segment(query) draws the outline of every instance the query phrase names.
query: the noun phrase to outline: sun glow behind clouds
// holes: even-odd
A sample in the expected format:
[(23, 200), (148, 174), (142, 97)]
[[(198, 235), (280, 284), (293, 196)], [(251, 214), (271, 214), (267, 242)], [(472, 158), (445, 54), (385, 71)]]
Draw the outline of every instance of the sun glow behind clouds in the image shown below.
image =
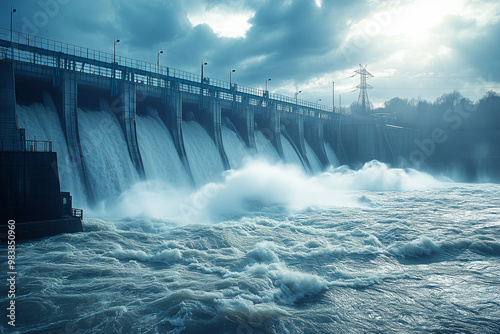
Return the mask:
[(401, 8), (398, 12), (392, 15), (388, 25), (384, 31), (384, 33), (390, 36), (400, 36), (415, 42), (424, 42), (428, 37), (429, 30), (440, 23), (446, 15), (451, 15), (460, 14), (461, 1), (453, 0), (442, 0), (438, 1), (432, 0), (420, 0)]
[(191, 13), (188, 14), (188, 19), (194, 27), (200, 24), (208, 24), (214, 32), (220, 37), (240, 38), (246, 36), (246, 32), (251, 28), (251, 24), (247, 21), (255, 14), (248, 11), (237, 11), (231, 8), (215, 7), (208, 9), (206, 8), (202, 11)]
[(424, 45), (428, 43), (432, 42), (432, 29), (442, 22), (449, 15), (463, 15), (465, 6), (462, 0), (418, 0), (401, 5), (399, 2), (387, 2), (383, 3), (374, 11), (368, 16), (357, 22), (348, 21), (347, 25), (351, 27), (350, 31), (347, 36), (347, 40), (351, 39), (387, 37), (394, 41), (403, 42), (404, 44), (411, 43)]

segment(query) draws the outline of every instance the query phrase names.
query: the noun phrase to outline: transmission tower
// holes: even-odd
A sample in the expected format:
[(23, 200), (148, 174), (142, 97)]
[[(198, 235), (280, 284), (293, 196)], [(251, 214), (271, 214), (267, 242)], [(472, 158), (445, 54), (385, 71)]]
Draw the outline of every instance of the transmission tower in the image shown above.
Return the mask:
[(367, 114), (371, 108), (371, 104), (368, 97), (367, 91), (373, 88), (371, 85), (367, 84), (367, 80), (374, 76), (366, 70), (366, 64), (364, 67), (360, 64), (360, 68), (354, 72), (360, 75), (360, 84), (356, 86), (360, 91), (358, 99), (358, 105), (360, 108), (360, 113)]

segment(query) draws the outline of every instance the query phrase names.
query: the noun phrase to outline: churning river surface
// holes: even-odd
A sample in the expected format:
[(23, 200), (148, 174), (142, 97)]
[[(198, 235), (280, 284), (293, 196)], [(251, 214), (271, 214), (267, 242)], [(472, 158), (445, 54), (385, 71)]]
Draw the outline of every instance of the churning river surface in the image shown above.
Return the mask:
[[(440, 180), (416, 171), (393, 169), (375, 161), (356, 171), (342, 167), (311, 177), (292, 167), (253, 161), (236, 171), (227, 172), (222, 179), (193, 191), (179, 189), (168, 191), (151, 183), (137, 186), (121, 196), (113, 210), (87, 212), (83, 233), (67, 234), (19, 244), (17, 252), (16, 328), (2, 324), (2, 333), (379, 333), (500, 333), (500, 186), (493, 184), (464, 184)], [(5, 269), (6, 250), (2, 249), (2, 262)], [(1, 295), (2, 305), (7, 303), (6, 293)]]

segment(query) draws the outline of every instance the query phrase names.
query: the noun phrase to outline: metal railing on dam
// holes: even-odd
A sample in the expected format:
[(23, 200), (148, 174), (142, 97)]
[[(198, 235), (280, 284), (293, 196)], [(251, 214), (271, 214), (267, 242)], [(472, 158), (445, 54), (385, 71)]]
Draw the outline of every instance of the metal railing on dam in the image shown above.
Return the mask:
[(48, 141), (30, 140), (25, 140), (25, 145), (26, 151), (35, 152), (53, 152), (53, 148), (52, 141)]
[(332, 119), (333, 109), (327, 106), (278, 94), (274, 94), (264, 90), (227, 82), (222, 80), (204, 77), (202, 81), (201, 75), (142, 61), (48, 39), (18, 32), (12, 32), (12, 43), (9, 30), (0, 28), (0, 57), (53, 68), (68, 69), (78, 72), (112, 79), (125, 80), (166, 89), (172, 83), (176, 83), (179, 91), (200, 95), (202, 91), (204, 96), (210, 96), (210, 90), (216, 90), (220, 99), (228, 101), (242, 102), (246, 99), (247, 103), (254, 105), (260, 104), (265, 106), (270, 105), (280, 111), (302, 114), (309, 117)]
[(53, 152), (53, 148), (52, 141), (29, 140), (25, 139), (26, 140), (21, 141), (21, 145), (17, 145), (20, 139), (7, 139), (7, 140), (0, 138), (0, 151), (13, 151), (11, 150), (18, 151), (16, 150), (31, 152)]

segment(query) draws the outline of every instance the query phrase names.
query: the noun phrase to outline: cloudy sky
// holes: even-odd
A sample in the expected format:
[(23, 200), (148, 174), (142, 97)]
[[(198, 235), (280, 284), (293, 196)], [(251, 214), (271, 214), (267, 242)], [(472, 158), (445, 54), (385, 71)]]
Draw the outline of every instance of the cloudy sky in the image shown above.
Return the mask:
[(372, 102), (377, 106), (394, 97), (426, 99), (432, 101), (444, 93), (456, 90), (475, 101), (488, 90), (500, 91), (500, 2), (496, 0), (418, 0), (414, 1), (344, 0), (151, 0), (147, 1), (135, 0), (5, 0), (0, 5), (0, 26), (9, 30), (11, 6), (17, 9), (13, 16), (13, 30), (112, 53), (115, 35), (122, 41), (117, 45), (117, 54), (154, 63), (159, 50), (164, 50), (160, 60), (163, 65), (199, 74), (202, 60), (208, 62), (204, 72), (206, 76), (228, 81), (230, 69), (235, 69), (232, 78), (234, 83), (263, 89), (267, 79), (271, 78), (267, 88), (272, 92), (292, 96), (297, 89), (302, 91), (299, 98), (332, 106), (332, 82), (335, 81), (336, 107), (341, 93), (343, 106), (357, 100), (359, 92), (355, 90), (360, 78), (352, 75), (361, 63), (375, 76), (368, 82), (375, 88), (368, 93)]

